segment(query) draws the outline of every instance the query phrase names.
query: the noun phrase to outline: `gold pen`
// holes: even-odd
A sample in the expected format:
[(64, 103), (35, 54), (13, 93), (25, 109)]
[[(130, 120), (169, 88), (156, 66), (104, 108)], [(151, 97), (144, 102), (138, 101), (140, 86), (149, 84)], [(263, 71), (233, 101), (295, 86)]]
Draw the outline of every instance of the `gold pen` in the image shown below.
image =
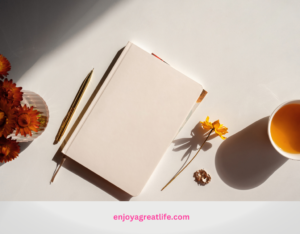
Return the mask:
[(91, 71), (84, 80), (73, 102), (67, 114), (63, 120), (59, 130), (57, 134), (55, 139), (54, 144), (56, 144), (58, 143), (65, 132), (70, 121), (83, 95), (88, 85), (93, 73), (94, 69), (91, 70)]

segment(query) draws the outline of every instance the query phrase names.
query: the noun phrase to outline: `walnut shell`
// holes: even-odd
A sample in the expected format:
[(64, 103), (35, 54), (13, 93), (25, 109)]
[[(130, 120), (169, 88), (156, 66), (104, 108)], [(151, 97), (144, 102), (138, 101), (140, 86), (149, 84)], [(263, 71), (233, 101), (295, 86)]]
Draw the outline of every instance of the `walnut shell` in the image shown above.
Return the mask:
[(211, 180), (211, 176), (203, 169), (199, 170), (194, 173), (195, 180), (202, 185), (204, 185), (208, 184)]

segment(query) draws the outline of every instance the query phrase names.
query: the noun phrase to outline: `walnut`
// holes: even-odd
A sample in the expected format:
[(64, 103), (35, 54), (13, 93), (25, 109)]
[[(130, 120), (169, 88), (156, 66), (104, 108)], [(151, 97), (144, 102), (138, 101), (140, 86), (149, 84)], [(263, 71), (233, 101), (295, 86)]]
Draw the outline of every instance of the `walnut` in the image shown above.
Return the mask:
[(195, 179), (199, 184), (204, 185), (208, 184), (211, 180), (211, 176), (203, 169), (196, 171), (194, 174)]

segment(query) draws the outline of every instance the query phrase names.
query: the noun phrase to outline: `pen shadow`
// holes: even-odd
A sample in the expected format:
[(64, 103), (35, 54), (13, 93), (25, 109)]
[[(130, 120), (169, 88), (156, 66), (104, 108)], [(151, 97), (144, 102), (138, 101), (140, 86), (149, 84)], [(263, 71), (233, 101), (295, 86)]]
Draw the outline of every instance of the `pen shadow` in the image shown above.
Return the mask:
[[(193, 158), (193, 156), (199, 149), (207, 137), (209, 132), (209, 130), (207, 130), (203, 129), (200, 122), (192, 129), (190, 135), (192, 136), (189, 138), (182, 138), (174, 140), (173, 141), (175, 147), (177, 147), (173, 149), (173, 151), (179, 151), (186, 150), (181, 159), (182, 162), (185, 158), (185, 160), (183, 164), (180, 168), (172, 178), (173, 179), (183, 168), (188, 162), (190, 158), (191, 154)], [(216, 137), (218, 135), (214, 134), (209, 136), (208, 140), (206, 142), (203, 146), (201, 150), (205, 151), (209, 150), (212, 146), (212, 144), (208, 141)], [(193, 151), (195, 153), (192, 155)]]
[(100, 176), (86, 168), (72, 159), (65, 156), (62, 152), (63, 147), (65, 146), (74, 131), (90, 105), (93, 100), (103, 84), (108, 76), (108, 75), (124, 49), (124, 47), (118, 51), (111, 63), (98, 84), (88, 101), (76, 120), (74, 124), (65, 138), (62, 144), (56, 153), (52, 160), (57, 163), (56, 169), (58, 167), (64, 157), (68, 158), (66, 159), (62, 166), (63, 167), (74, 173), (92, 184), (106, 192), (120, 201), (128, 201), (133, 197), (127, 193), (116, 186), (112, 184)]
[(279, 168), (285, 163), (286, 163), (288, 159), (278, 153), (272, 146), (267, 133), (268, 123), (269, 117), (265, 117), (260, 119), (239, 132), (227, 138), (220, 146), (217, 151), (215, 161), (216, 170), (220, 177), (226, 184), (235, 189), (244, 190), (252, 189), (262, 184)]

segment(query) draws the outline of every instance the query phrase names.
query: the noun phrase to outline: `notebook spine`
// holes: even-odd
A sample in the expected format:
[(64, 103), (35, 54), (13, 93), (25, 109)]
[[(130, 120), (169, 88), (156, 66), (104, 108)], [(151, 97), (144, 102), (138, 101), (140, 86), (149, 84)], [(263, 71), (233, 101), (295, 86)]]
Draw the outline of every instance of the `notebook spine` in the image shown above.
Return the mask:
[(169, 65), (168, 63), (153, 53), (151, 54), (163, 62)]
[(132, 44), (130, 43), (132, 42), (128, 42), (126, 46), (121, 54), (119, 58), (114, 66), (111, 71), (100, 90), (98, 92), (88, 109), (81, 120), (70, 138), (64, 147), (62, 151), (62, 153), (66, 154), (67, 155), (68, 154), (68, 150), (72, 144), (76, 136), (84, 124), (89, 115), (98, 101), (105, 90), (111, 79), (118, 68), (124, 57), (128, 51)]

